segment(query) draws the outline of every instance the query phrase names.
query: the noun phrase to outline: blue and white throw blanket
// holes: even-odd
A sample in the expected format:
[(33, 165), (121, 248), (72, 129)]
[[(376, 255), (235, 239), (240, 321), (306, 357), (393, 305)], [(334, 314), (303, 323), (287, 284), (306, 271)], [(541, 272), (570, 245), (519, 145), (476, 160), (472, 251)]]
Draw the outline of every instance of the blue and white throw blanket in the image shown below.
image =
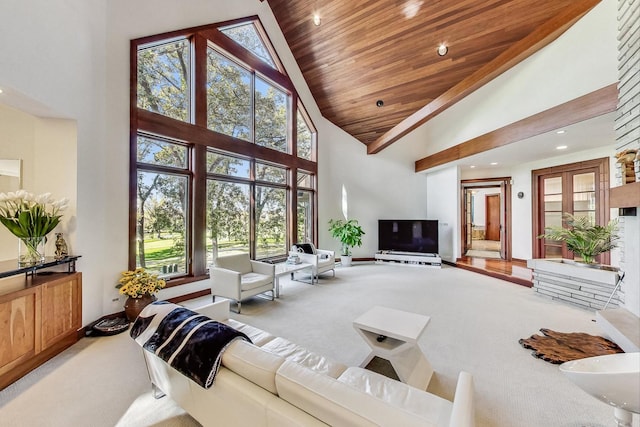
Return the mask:
[(205, 388), (209, 388), (213, 383), (216, 374), (220, 365), (223, 352), (234, 340), (241, 339), (251, 342), (245, 334), (230, 327), (181, 306), (164, 301), (158, 301), (145, 307), (134, 323), (130, 332), (131, 337), (146, 350), (153, 353), (165, 361), (169, 365)]

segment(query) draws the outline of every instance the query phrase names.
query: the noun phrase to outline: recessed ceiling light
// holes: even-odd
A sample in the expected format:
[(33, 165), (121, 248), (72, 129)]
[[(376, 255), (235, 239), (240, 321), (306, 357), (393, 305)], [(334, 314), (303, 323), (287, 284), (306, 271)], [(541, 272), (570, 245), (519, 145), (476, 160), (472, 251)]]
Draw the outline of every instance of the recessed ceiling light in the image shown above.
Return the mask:
[(491, 162), (490, 165), (496, 165), (499, 163), (497, 162)]
[(377, 100), (376, 102), (376, 106), (378, 107), (382, 107), (384, 105), (384, 101), (382, 100)]
[(0, 94), (3, 92), (1, 88), (0, 90)]
[(317, 13), (316, 12), (313, 16), (313, 21), (314, 25), (319, 26), (321, 25), (321, 18), (319, 14)]
[(561, 146), (557, 146), (556, 149), (559, 150), (563, 150), (568, 148), (568, 146), (566, 145), (559, 145)]
[(439, 45), (437, 49), (437, 52), (439, 56), (445, 56), (448, 52), (448, 47), (443, 43)]
[(471, 165), (470, 168), (475, 168), (476, 166), (475, 165)]
[(564, 130), (559, 130), (555, 133), (559, 134), (563, 134), (567, 132)]

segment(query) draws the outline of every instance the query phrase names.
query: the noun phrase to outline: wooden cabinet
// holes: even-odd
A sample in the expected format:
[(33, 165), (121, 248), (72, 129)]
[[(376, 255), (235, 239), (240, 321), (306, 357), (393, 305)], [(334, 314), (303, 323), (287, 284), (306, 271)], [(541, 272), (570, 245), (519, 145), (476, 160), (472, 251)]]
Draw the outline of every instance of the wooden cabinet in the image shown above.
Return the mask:
[(0, 280), (0, 390), (68, 347), (78, 340), (78, 331), (81, 327), (81, 297), (82, 277), (80, 272), (72, 273), (56, 273), (39, 276), (18, 276)]

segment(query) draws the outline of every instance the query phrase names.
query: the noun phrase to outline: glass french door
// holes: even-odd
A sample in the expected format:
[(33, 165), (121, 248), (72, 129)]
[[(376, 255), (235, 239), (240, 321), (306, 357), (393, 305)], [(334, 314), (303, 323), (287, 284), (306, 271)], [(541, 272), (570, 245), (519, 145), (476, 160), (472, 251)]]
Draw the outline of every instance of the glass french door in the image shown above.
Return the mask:
[[(537, 188), (537, 210), (534, 205), (534, 258), (575, 258), (573, 253), (568, 250), (563, 242), (547, 239), (538, 239), (537, 236), (544, 233), (546, 228), (564, 226), (563, 219), (563, 213), (571, 213), (575, 218), (585, 217), (589, 219), (591, 223), (603, 225), (608, 222), (608, 203), (605, 199), (604, 189), (608, 187), (608, 159), (602, 159), (593, 165), (582, 163), (551, 168), (551, 170), (533, 171), (534, 177), (534, 184)], [(607, 258), (599, 262), (608, 262)]]

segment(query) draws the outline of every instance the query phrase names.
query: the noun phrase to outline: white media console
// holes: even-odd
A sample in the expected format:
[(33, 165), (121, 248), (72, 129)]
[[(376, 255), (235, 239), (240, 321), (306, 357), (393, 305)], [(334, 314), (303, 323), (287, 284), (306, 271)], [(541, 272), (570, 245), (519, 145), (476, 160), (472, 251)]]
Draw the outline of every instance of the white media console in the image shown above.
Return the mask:
[(375, 255), (376, 263), (382, 264), (383, 263), (398, 263), (404, 265), (437, 268), (441, 268), (442, 261), (440, 256), (438, 254), (430, 253), (404, 252), (400, 251), (379, 251)]

